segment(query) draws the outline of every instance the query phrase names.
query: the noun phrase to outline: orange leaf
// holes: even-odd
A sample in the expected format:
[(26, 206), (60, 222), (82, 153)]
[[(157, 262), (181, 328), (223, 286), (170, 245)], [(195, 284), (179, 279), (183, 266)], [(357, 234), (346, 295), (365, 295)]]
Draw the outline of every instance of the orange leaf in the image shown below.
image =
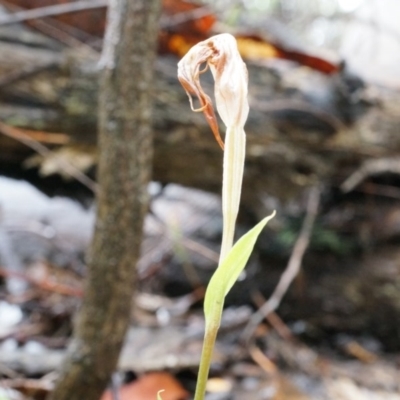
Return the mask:
[[(145, 375), (133, 382), (122, 386), (119, 393), (120, 400), (157, 400), (157, 394), (160, 390), (164, 390), (161, 395), (163, 400), (184, 400), (188, 398), (189, 394), (175, 378), (170, 374), (166, 372), (153, 372)], [(108, 389), (101, 398), (101, 400), (112, 400), (113, 398), (110, 391)]]
[(279, 58), (294, 61), (300, 64), (321, 72), (327, 74), (332, 74), (338, 72), (340, 68), (340, 66), (320, 57), (309, 54), (304, 51), (290, 49), (281, 44), (269, 42), (269, 41), (256, 34), (248, 34), (246, 35), (241, 35), (236, 37), (240, 53), (244, 59), (258, 59)]

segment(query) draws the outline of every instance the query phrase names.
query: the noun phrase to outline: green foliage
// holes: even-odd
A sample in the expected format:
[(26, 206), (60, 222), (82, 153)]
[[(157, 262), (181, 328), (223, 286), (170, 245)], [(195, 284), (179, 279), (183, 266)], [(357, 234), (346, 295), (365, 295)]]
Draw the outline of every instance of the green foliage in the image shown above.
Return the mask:
[[(310, 240), (310, 248), (317, 251), (325, 251), (338, 256), (345, 256), (356, 250), (357, 246), (355, 240), (349, 238), (331, 229), (326, 228), (320, 224), (316, 223), (313, 230)], [(279, 247), (286, 252), (291, 250), (298, 236), (300, 228), (300, 222), (292, 220), (285, 224), (284, 228), (278, 233), (275, 239)]]
[(285, 248), (292, 248), (293, 244), (294, 244), (297, 237), (297, 232), (291, 227), (286, 227), (279, 232), (276, 238), (279, 244)]
[(338, 233), (332, 230), (326, 229), (316, 226), (310, 241), (310, 248), (321, 251), (328, 251), (339, 256), (344, 256), (349, 254), (356, 249), (356, 245), (355, 241), (346, 237), (342, 236)]
[(267, 223), (275, 214), (274, 211), (270, 216), (265, 218), (253, 228), (239, 239), (236, 243), (230, 250), (220, 264), (210, 280), (205, 296), (204, 304), (205, 322), (206, 320), (205, 334), (197, 384), (195, 396), (195, 400), (203, 400), (214, 346), (221, 319), (225, 297), (232, 287), (243, 270), (250, 256), (259, 235)]
[(223, 306), (224, 299), (238, 278), (247, 263), (258, 237), (262, 230), (268, 222), (275, 214), (275, 212), (265, 218), (237, 241), (221, 264), (219, 266), (213, 275), (208, 285), (204, 302), (204, 310), (206, 318), (206, 322), (213, 314), (213, 308)]

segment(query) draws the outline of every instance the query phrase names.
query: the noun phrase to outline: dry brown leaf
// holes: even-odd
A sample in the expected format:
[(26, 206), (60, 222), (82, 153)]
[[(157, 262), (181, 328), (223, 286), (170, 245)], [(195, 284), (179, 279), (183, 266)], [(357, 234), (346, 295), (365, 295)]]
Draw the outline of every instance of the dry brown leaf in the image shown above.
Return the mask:
[[(131, 383), (122, 386), (119, 392), (120, 400), (156, 400), (157, 394), (160, 390), (164, 390), (162, 394), (162, 400), (184, 400), (188, 398), (189, 394), (175, 378), (170, 374), (166, 372), (156, 372), (154, 373), (150, 373), (143, 376)], [(114, 400), (111, 393), (108, 389), (102, 396), (101, 400)]]

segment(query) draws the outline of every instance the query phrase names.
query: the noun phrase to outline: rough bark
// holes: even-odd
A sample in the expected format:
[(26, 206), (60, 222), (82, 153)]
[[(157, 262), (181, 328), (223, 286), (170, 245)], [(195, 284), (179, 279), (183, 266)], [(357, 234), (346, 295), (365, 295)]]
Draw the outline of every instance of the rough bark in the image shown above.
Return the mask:
[(69, 356), (57, 386), (50, 398), (55, 400), (97, 400), (105, 388), (116, 365), (123, 340), (130, 318), (130, 309), (135, 279), (135, 266), (141, 241), (142, 224), (147, 202), (147, 186), (150, 176), (152, 141), (150, 122), (150, 91), (157, 34), (157, 26), (160, 4), (159, 0), (113, 0), (110, 6), (108, 31), (103, 63), (104, 67), (101, 82), (99, 109), (99, 159), (98, 174), (99, 186), (97, 220), (91, 251), (85, 297), (77, 322), (74, 338), (69, 351)]

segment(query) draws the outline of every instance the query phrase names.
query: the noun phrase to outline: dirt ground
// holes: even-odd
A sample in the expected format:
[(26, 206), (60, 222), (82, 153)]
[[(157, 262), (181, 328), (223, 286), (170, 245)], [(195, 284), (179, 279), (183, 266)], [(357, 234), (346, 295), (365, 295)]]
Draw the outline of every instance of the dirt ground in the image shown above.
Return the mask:
[[(88, 199), (85, 205), (65, 197), (49, 197), (26, 182), (0, 177), (1, 224), (0, 349), (0, 399), (43, 399), (53, 385), (65, 354), (72, 330), (73, 317), (80, 304), (85, 273), (85, 251), (90, 241), (94, 218), (94, 207)], [(274, 259), (261, 254), (274, 251), (258, 248), (259, 255), (252, 260), (235, 293), (228, 300), (215, 353), (208, 388), (207, 399), (304, 399), (327, 400), (400, 399), (399, 355), (372, 332), (340, 328), (330, 330), (315, 317), (298, 318), (287, 310), (293, 307), (293, 292), (278, 310), (257, 326), (249, 339), (244, 337), (245, 328), (252, 321), (256, 307), (265, 300), (254, 284), (260, 270), (272, 280), (275, 272), (268, 275), (269, 266), (262, 265)], [(122, 399), (155, 398), (158, 390), (165, 389), (164, 399), (188, 399), (193, 392), (201, 348), (204, 323), (201, 307), (204, 286), (216, 265), (221, 220), (219, 199), (216, 195), (175, 185), (164, 187), (154, 183), (149, 188), (153, 198), (150, 212), (146, 219), (142, 256), (138, 269), (140, 280), (132, 322), (113, 382)], [(337, 318), (334, 313), (324, 310), (325, 317)], [(299, 290), (301, 281), (294, 282), (294, 290)], [(348, 310), (351, 319), (357, 319), (357, 315)], [(104, 398), (113, 398), (111, 390)]]

